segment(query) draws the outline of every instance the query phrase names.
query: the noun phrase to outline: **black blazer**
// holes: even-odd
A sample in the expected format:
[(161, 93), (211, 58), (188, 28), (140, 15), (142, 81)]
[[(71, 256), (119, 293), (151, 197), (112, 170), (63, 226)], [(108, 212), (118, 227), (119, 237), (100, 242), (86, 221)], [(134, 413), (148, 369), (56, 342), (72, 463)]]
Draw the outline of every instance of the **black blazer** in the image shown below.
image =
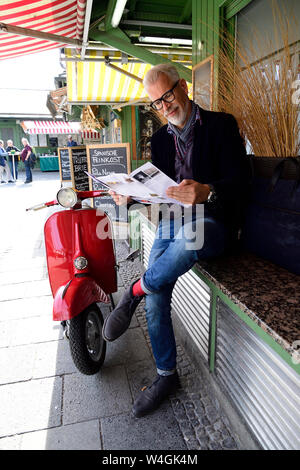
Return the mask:
[[(226, 225), (237, 228), (240, 224), (241, 214), (245, 199), (249, 177), (249, 170), (244, 143), (240, 135), (236, 121), (232, 115), (220, 112), (208, 111), (200, 108), (200, 112), (202, 123), (196, 122), (192, 160), (193, 174), (193, 179), (200, 183), (213, 185), (217, 194), (217, 203), (205, 203), (205, 212), (223, 221)], [(176, 153), (174, 137), (167, 132), (167, 124), (154, 133), (151, 141), (152, 163), (175, 181), (175, 157)]]

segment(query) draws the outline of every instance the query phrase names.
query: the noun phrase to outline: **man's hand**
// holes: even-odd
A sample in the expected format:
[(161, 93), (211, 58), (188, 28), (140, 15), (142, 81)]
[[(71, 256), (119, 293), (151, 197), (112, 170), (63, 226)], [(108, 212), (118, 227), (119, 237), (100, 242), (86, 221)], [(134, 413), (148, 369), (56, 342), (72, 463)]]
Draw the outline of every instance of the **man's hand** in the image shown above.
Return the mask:
[(131, 202), (132, 200), (132, 198), (130, 197), (120, 195), (115, 192), (111, 190), (108, 191), (108, 192), (112, 197), (116, 205), (120, 206), (125, 205)]
[(193, 205), (202, 203), (206, 201), (210, 192), (210, 187), (206, 184), (202, 184), (190, 179), (185, 179), (177, 186), (170, 186), (166, 191), (167, 196), (171, 198), (179, 201), (185, 204), (191, 204)]

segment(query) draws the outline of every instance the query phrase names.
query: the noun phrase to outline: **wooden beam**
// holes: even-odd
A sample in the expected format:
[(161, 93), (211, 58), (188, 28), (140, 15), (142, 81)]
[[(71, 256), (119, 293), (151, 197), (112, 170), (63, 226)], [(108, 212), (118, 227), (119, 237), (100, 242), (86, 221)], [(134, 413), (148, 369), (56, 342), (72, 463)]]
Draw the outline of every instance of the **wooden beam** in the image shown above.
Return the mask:
[(80, 47), (82, 46), (81, 41), (63, 36), (53, 34), (21, 27), (8, 24), (4, 23), (0, 23), (0, 33), (8, 33), (35, 38), (49, 41), (58, 43), (74, 45)]

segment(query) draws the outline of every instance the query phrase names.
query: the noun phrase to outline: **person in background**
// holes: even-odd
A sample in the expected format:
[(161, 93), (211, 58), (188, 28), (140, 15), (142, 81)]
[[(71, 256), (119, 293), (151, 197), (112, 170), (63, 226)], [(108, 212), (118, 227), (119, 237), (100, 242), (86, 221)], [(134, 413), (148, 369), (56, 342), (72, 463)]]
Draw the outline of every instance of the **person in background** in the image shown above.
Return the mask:
[[(8, 155), (8, 161), (11, 173), (15, 179), (16, 181), (18, 178), (18, 158), (14, 157), (11, 153), (11, 155)], [(7, 140), (7, 145), (6, 152), (10, 153), (19, 152), (21, 151), (18, 148), (13, 145), (13, 141), (11, 140)], [(14, 159), (14, 166), (13, 163), (13, 157)], [(14, 175), (14, 171), (15, 169), (15, 173)]]
[(21, 153), (21, 158), (24, 163), (25, 166), (26, 176), (25, 184), (28, 183), (32, 182), (32, 173), (30, 163), (30, 156), (32, 152), (32, 149), (27, 139), (26, 138), (22, 138), (22, 143), (24, 147)]
[(4, 143), (1, 139), (0, 142), (0, 153), (1, 163), (0, 161), (1, 169), (1, 183), (5, 183), (6, 182), (2, 180), (4, 171), (6, 172), (6, 175), (9, 183), (13, 183), (12, 177), (7, 161), (8, 154), (4, 148)]
[(67, 145), (68, 147), (77, 146), (77, 142), (73, 140), (72, 136), (70, 135), (69, 134), (68, 139)]
[[(5, 183), (6, 182), (2, 180), (3, 174), (5, 170), (5, 159), (3, 151), (2, 153), (2, 148), (0, 145), (0, 181), (1, 183)], [(2, 142), (1, 140), (0, 142)]]

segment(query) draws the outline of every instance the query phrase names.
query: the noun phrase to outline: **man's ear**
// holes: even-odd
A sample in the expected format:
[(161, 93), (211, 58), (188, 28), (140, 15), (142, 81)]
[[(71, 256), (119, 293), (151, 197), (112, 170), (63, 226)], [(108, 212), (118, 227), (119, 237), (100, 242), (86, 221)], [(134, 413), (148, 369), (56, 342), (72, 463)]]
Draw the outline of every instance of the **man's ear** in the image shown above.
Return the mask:
[(181, 78), (179, 82), (179, 83), (181, 87), (188, 96), (188, 88), (186, 80), (183, 78)]

